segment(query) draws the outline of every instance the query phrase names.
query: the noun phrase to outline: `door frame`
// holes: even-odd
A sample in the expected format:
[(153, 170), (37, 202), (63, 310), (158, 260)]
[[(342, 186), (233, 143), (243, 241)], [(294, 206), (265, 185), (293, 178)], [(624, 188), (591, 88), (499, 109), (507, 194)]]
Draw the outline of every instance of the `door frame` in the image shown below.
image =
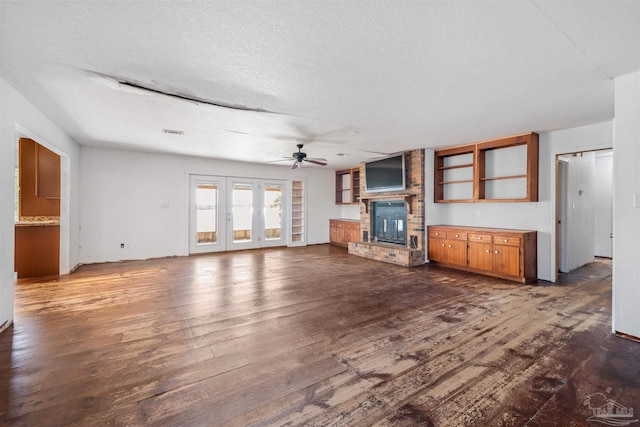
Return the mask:
[[(552, 206), (550, 211), (552, 216), (551, 223), (552, 224), (551, 231), (551, 248), (553, 252), (551, 259), (551, 275), (550, 280), (557, 283), (559, 274), (558, 268), (559, 264), (559, 245), (558, 222), (559, 213), (558, 200), (559, 194), (558, 162), (560, 156), (570, 155), (579, 153), (612, 150), (615, 157), (615, 148), (609, 145), (602, 146), (596, 146), (586, 147), (582, 149), (578, 148), (571, 149), (570, 151), (550, 151), (551, 177), (551, 187), (552, 193), (550, 198)], [(614, 183), (614, 195), (615, 193), (615, 181)]]
[[(189, 173), (187, 181), (189, 188), (189, 206), (188, 210), (189, 220), (188, 235), (189, 254), (206, 253), (241, 250), (288, 245), (289, 211), (289, 181), (281, 179), (273, 179), (229, 176), (209, 175), (205, 173)], [(218, 239), (216, 243), (198, 246), (194, 243), (196, 222), (195, 196), (196, 184), (197, 180), (215, 182), (220, 186), (217, 229)], [(252, 206), (253, 210), (251, 219), (252, 237), (251, 241), (243, 242), (233, 242), (233, 187), (234, 183), (246, 183), (252, 185)], [(281, 185), (281, 238), (266, 240), (266, 234), (264, 195), (264, 189), (266, 184)]]

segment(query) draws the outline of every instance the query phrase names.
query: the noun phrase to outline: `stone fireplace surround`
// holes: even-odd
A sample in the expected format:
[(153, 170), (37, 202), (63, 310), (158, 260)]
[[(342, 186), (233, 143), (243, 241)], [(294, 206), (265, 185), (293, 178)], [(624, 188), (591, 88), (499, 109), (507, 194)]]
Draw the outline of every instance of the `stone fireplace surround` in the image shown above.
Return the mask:
[[(365, 193), (365, 185), (366, 181), (364, 164), (360, 164), (360, 217), (361, 241), (349, 243), (349, 254), (355, 255), (408, 267), (425, 264), (425, 218), (424, 199), (425, 195), (424, 182), (425, 157), (423, 148), (405, 152), (405, 164), (407, 171), (406, 181), (407, 185), (406, 191), (377, 193)], [(405, 245), (373, 242), (371, 233), (372, 202), (376, 201), (405, 201), (407, 208), (407, 220), (406, 229), (407, 241)]]

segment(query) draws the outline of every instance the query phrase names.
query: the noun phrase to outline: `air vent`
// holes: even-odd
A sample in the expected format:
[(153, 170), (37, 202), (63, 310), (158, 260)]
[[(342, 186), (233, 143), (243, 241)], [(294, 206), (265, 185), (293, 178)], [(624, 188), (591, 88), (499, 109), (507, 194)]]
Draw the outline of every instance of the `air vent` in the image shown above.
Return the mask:
[(168, 134), (179, 135), (183, 135), (184, 133), (184, 131), (179, 130), (167, 129), (163, 129), (163, 132)]

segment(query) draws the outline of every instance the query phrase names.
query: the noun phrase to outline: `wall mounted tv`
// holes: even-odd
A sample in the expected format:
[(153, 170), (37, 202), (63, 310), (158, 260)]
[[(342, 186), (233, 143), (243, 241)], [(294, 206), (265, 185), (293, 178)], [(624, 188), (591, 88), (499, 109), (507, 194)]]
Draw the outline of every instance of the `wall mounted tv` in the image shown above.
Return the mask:
[(365, 188), (367, 193), (398, 191), (402, 191), (406, 189), (405, 176), (405, 158), (404, 153), (385, 158), (371, 161), (365, 163)]

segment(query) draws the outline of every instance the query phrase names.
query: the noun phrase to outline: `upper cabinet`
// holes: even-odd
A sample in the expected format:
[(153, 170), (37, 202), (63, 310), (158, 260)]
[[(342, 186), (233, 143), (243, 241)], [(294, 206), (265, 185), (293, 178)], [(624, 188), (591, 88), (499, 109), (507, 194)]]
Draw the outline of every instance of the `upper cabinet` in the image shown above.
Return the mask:
[(360, 167), (336, 171), (335, 190), (335, 204), (360, 204)]
[(19, 216), (60, 216), (60, 156), (45, 147), (30, 139), (21, 138), (19, 142)]
[(538, 136), (535, 132), (501, 139), (435, 151), (435, 202), (443, 203), (462, 202), (538, 202)]

